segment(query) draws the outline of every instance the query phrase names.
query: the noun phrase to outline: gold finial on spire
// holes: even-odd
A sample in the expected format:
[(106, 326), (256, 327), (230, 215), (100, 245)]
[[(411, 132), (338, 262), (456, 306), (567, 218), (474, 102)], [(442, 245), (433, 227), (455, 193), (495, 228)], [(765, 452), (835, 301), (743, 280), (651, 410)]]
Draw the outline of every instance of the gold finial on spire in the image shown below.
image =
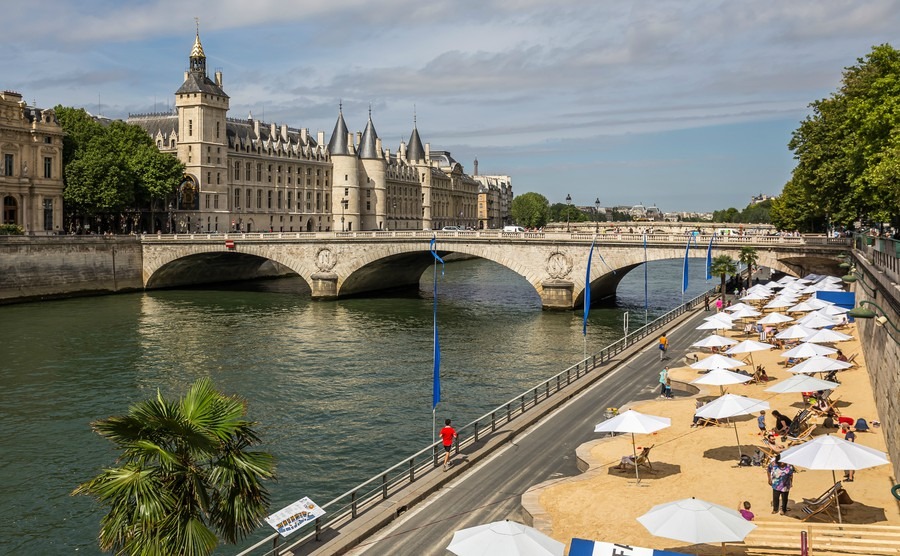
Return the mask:
[(192, 58), (197, 57), (201, 58), (205, 58), (205, 54), (201, 43), (199, 37), (199, 18), (195, 17), (196, 32), (195, 41), (190, 55)]

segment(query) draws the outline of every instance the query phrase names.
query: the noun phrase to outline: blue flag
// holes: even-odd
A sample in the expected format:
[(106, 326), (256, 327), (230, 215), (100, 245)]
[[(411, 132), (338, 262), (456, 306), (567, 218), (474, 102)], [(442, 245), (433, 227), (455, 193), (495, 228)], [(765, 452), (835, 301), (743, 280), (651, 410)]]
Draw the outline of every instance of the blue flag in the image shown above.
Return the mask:
[(587, 324), (591, 301), (590, 302), (591, 288), (591, 279), (590, 277), (593, 251), (596, 239), (596, 235), (595, 235), (591, 245), (587, 262), (584, 296), (583, 330), (583, 336), (586, 336)]
[(648, 274), (647, 251), (647, 238), (646, 233), (643, 237), (644, 259), (644, 279), (645, 301), (645, 318), (648, 311)]
[(689, 251), (692, 241), (695, 241), (695, 237), (692, 233), (688, 239), (685, 254), (683, 266), (683, 275), (682, 294), (687, 291), (688, 287), (689, 279), (689, 267), (688, 263), (689, 257)]
[(715, 236), (716, 235), (712, 235), (709, 242), (707, 251), (706, 262), (706, 280), (709, 281), (712, 277), (711, 271), (712, 261), (712, 243)]
[(441, 276), (444, 276), (444, 262), (440, 256), (436, 253), (436, 238), (432, 237), (430, 244), (430, 250), (435, 260), (434, 273), (433, 300), (433, 322), (434, 348), (433, 387), (433, 411), (441, 400), (440, 371), (440, 358), (441, 360), (437, 321), (437, 295), (438, 291), (437, 280), (437, 263), (440, 262), (442, 266), (441, 271)]

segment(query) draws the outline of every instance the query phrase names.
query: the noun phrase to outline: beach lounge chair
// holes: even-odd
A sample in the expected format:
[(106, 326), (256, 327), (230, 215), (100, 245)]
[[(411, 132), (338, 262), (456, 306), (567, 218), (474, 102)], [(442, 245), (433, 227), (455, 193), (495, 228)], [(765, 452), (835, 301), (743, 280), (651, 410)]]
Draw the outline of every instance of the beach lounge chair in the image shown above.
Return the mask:
[(649, 457), (650, 451), (655, 445), (655, 444), (648, 447), (644, 447), (638, 455), (635, 461), (631, 461), (631, 458), (623, 458), (621, 462), (615, 467), (618, 469), (626, 469), (630, 466), (645, 467), (651, 472), (654, 472)]
[(829, 498), (833, 498), (836, 491), (840, 489), (842, 485), (842, 481), (838, 481), (824, 492), (819, 496), (815, 498), (803, 498), (804, 504), (811, 505), (817, 505), (822, 504), (825, 500)]
[[(814, 517), (824, 520), (823, 514), (828, 516), (831, 521), (835, 521), (835, 517), (831, 512), (836, 509), (837, 500), (843, 491), (840, 487), (840, 482), (837, 482), (834, 486), (829, 489), (831, 496), (826, 496), (827, 492), (817, 499), (809, 502), (805, 502), (800, 508), (801, 513), (805, 515), (801, 521), (807, 521)], [(835, 496), (835, 491), (838, 496)]]
[(811, 437), (811, 435), (816, 426), (815, 424), (808, 424), (806, 428), (797, 435), (788, 435), (786, 439), (787, 445), (790, 446), (808, 441)]

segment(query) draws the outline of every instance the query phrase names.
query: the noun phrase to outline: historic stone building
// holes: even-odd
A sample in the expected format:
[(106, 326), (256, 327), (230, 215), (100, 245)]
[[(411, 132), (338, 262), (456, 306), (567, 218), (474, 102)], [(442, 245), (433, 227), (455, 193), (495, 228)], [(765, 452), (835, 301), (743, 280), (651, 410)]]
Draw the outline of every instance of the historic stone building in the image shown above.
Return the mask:
[(28, 235), (52, 234), (61, 231), (63, 206), (62, 151), (63, 132), (52, 109), (42, 109), (27, 106), (20, 93), (5, 91), (0, 94), (0, 223), (20, 225)]
[(478, 219), (477, 229), (496, 229), (512, 223), (509, 215), (509, 211), (513, 195), (510, 175), (478, 175), (478, 163), (477, 158), (474, 162), (475, 174), (472, 178), (479, 183), (477, 215)]
[(228, 118), (229, 97), (224, 91), (222, 73), (217, 71), (212, 80), (207, 75), (205, 54), (197, 33), (182, 86), (175, 92), (175, 113), (130, 115), (128, 122), (144, 127), (162, 151), (176, 155), (186, 166), (186, 176), (165, 216), (154, 224), (155, 229), (166, 232), (205, 231), (330, 231), (438, 229), (447, 225), (474, 227), (478, 225), (477, 202), (479, 185), (447, 151), (431, 151), (428, 144), (422, 144), (415, 122), (408, 144), (401, 142), (396, 153), (384, 148), (374, 126), (370, 112), (365, 130), (351, 134), (340, 106), (335, 126), (327, 145), (322, 131), (313, 137), (308, 130), (261, 122), (249, 115), (246, 119)]

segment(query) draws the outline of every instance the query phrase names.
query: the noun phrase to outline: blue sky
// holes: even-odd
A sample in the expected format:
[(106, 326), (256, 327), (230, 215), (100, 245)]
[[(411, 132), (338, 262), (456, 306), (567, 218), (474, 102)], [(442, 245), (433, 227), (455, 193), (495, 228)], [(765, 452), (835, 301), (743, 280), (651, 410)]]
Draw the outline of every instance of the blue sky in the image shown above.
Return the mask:
[(363, 130), (370, 105), (378, 134), (393, 152), (410, 135), (415, 111), (420, 135), (433, 149), (449, 150), (470, 174), (477, 156), (480, 174), (511, 174), (516, 195), (534, 190), (559, 203), (570, 193), (575, 204), (591, 205), (598, 197), (604, 206), (654, 204), (666, 211), (745, 207), (753, 193), (779, 194), (794, 164), (787, 143), (812, 102), (837, 90), (843, 69), (881, 42), (899, 46), (900, 1), (774, 0), (632, 0), (492, 0), (441, 2), (338, 0), (321, 1), (165, 0), (34, 0), (4, 6), (4, 51), (0, 87), (17, 91), (42, 108), (62, 103), (115, 117), (170, 108), (188, 62), (198, 16), (209, 72), (222, 69), (233, 117), (253, 117), (331, 134), (340, 101), (350, 130)]

